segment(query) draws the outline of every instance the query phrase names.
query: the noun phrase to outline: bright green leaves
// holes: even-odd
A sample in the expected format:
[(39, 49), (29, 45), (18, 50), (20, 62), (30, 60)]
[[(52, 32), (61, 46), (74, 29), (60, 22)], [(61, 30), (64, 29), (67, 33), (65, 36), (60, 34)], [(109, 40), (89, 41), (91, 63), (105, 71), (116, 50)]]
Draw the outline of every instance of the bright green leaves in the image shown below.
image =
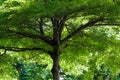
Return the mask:
[(4, 1), (0, 7), (2, 7), (0, 9), (2, 9), (0, 12), (3, 12), (1, 11), (6, 12), (4, 11), (9, 12), (12, 10), (14, 11), (15, 10), (19, 10), (22, 6), (23, 8), (23, 4), (25, 4), (25, 2), (20, 0), (7, 0), (5, 1)]
[[(93, 19), (93, 20), (99, 17), (104, 17), (102, 18), (107, 19), (103, 22), (98, 22), (100, 23), (104, 23), (119, 22), (119, 20), (114, 18), (118, 18), (119, 16), (120, 11), (118, 7), (112, 0), (96, 0), (98, 1), (92, 0), (47, 0), (47, 2), (44, 2), (44, 0), (29, 0), (31, 1), (25, 0), (9, 0), (5, 1), (1, 0), (2, 3), (0, 7), (0, 45), (8, 46), (27, 47), (41, 47), (47, 50), (52, 50), (52, 48), (44, 43), (42, 40), (48, 39), (51, 43), (52, 41), (50, 37), (54, 37), (53, 36), (53, 32), (54, 24), (52, 24), (51, 19), (58, 20), (58, 24), (65, 15), (67, 18), (67, 22), (65, 22), (65, 28), (63, 32), (62, 33), (62, 39), (63, 39), (72, 32), (76, 30), (82, 25), (86, 24), (88, 22)], [(77, 67), (81, 67), (80, 63), (85, 65), (86, 66), (88, 64), (93, 65), (93, 67), (100, 62), (100, 63), (105, 61), (102, 60), (104, 60), (109, 63), (111, 63), (107, 61), (111, 58), (115, 59), (116, 61), (114, 64), (119, 62), (119, 58), (116, 57), (118, 56), (108, 56), (108, 53), (116, 54), (120, 52), (118, 48), (116, 47), (119, 47), (118, 42), (114, 41), (115, 38), (108, 38), (109, 35), (111, 36), (114, 31), (109, 31), (106, 29), (101, 28), (93, 30), (89, 29), (86, 29), (84, 33), (84, 31), (82, 31), (75, 36), (73, 35), (74, 37), (70, 38), (69, 42), (67, 42), (68, 46), (63, 52), (64, 54), (60, 56), (64, 59), (69, 59), (65, 61), (70, 63), (67, 65), (71, 64), (70, 68), (66, 65), (64, 60), (62, 60), (62, 64), (66, 67), (66, 70), (71, 70), (74, 65), (75, 69), (76, 72), (77, 70), (76, 63), (80, 65)], [(43, 20), (42, 26), (45, 33), (45, 36), (43, 35), (46, 38), (41, 40), (40, 27), (38, 22), (41, 17)], [(92, 58), (93, 63), (87, 63), (87, 60), (89, 60)], [(94, 54), (90, 59), (88, 56), (90, 53)], [(60, 50), (64, 49), (65, 48), (65, 44), (63, 44)], [(13, 33), (7, 32), (13, 29)], [(30, 68), (31, 70), (36, 67), (31, 67), (30, 63)], [(32, 35), (32, 37), (30, 40), (30, 36), (28, 39), (27, 37)], [(37, 35), (38, 38), (33, 39), (35, 38), (33, 37)], [(35, 59), (39, 60), (39, 56)], [(58, 28), (60, 24), (56, 26)], [(30, 72), (27, 69), (26, 72)], [(35, 54), (31, 56), (32, 58)], [(17, 32), (18, 31), (19, 34), (18, 35)], [(23, 36), (19, 35), (20, 34), (23, 34), (21, 35)], [(39, 52), (41, 53), (43, 53), (44, 52)], [(48, 37), (46, 37), (46, 36), (50, 36)], [(37, 53), (39, 53), (38, 52), (34, 52)], [(106, 20), (109, 19), (111, 20)], [(92, 23), (91, 24), (94, 26)], [(111, 34), (109, 33), (112, 32)], [(110, 34), (106, 34), (107, 33), (108, 33)], [(27, 55), (22, 55), (25, 56)], [(107, 55), (108, 57), (105, 56)], [(94, 65), (93, 64), (94, 61)]]
[[(96, 10), (94, 14), (98, 11), (99, 11), (98, 13), (103, 11), (105, 8), (102, 8), (106, 6), (106, 4), (108, 1), (105, 3), (102, 1), (96, 1), (86, 0), (88, 1), (81, 0), (77, 1), (79, 0), (69, 1), (65, 0), (67, 1), (60, 1), (56, 0), (52, 1), (47, 1), (46, 3), (42, 1), (38, 1), (34, 0), (35, 1), (30, 1), (28, 8), (26, 8), (27, 12), (30, 12), (31, 14), (35, 12), (37, 14), (40, 16), (47, 17), (51, 17), (57, 15), (59, 16), (71, 14), (74, 12), (84, 12), (82, 13), (86, 12), (85, 13), (89, 11), (90, 11), (91, 14), (93, 11), (94, 10)], [(110, 3), (112, 3), (111, 1)]]
[(21, 2), (13, 1), (9, 2), (5, 2), (4, 4), (6, 8), (7, 6), (9, 8), (10, 7), (14, 7), (21, 6)]
[[(88, 66), (88, 71), (84, 78), (88, 79), (92, 79), (94, 74), (93, 72), (95, 68), (99, 65), (103, 63), (105, 64), (105, 67), (108, 66), (111, 73), (113, 77), (114, 75), (114, 74), (119, 72), (119, 68), (120, 64), (119, 65), (120, 60), (119, 56), (120, 48), (119, 50), (120, 44), (119, 40), (116, 40), (116, 29), (119, 33), (119, 27), (102, 27), (98, 26), (100, 27), (96, 27), (89, 29), (87, 29), (80, 33), (74, 37), (70, 39), (66, 46), (63, 47), (66, 47), (63, 51), (64, 54), (61, 54), (61, 65), (66, 69), (64, 70), (69, 71), (74, 73), (75, 70), (75, 74), (77, 74), (76, 67), (76, 66), (81, 65), (83, 64), (85, 67), (86, 69)], [(70, 66), (65, 66), (68, 65)], [(77, 69), (79, 71), (78, 68)], [(79, 74), (79, 72), (77, 73)]]
[[(60, 1), (56, 0), (52, 1), (48, 1), (45, 3), (44, 1), (36, 0), (27, 1), (25, 0), (24, 1), (18, 0), (20, 1), (13, 0), (15, 1), (9, 0), (11, 1), (5, 1), (1, 7), (0, 16), (3, 22), (7, 21), (11, 22), (8, 24), (6, 23), (6, 25), (21, 26), (21, 24), (29, 24), (31, 25), (34, 21), (35, 23), (37, 19), (41, 17), (46, 17), (48, 18), (56, 16), (62, 16), (60, 17), (67, 15), (65, 16), (69, 16), (74, 15), (74, 17), (79, 16), (90, 16), (92, 15), (94, 17), (98, 16), (109, 17), (113, 18), (114, 17), (113, 14), (119, 13), (119, 9), (115, 6), (113, 2), (109, 0), (110, 1), (105, 1), (97, 0), (99, 1), (89, 0), (68, 0)], [(7, 16), (5, 15), (6, 13), (7, 15)]]

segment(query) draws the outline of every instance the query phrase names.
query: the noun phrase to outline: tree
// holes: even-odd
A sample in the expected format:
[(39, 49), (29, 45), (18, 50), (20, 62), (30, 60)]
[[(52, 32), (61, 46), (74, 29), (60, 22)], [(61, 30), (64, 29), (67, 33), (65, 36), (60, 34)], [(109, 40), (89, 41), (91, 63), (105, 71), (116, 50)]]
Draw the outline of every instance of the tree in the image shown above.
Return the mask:
[(73, 35), (74, 36), (80, 33), (87, 28), (95, 26), (112, 26), (110, 25), (119, 26), (119, 5), (118, 5), (112, 0), (106, 0), (104, 1), (100, 0), (94, 1), (96, 0), (33, 0), (29, 1), (25, 0), (17, 0), (19, 1), (13, 0), (2, 0), (0, 3), (1, 3), (0, 10), (0, 24), (1, 22), (0, 29), (0, 33), (1, 41), (5, 42), (5, 40), (9, 40), (15, 42), (16, 40), (23, 39), (23, 38), (28, 40), (26, 41), (29, 42), (29, 40), (33, 40), (35, 44), (35, 45), (24, 44), (22, 41), (21, 42), (20, 44), (23, 44), (23, 45), (19, 47), (17, 43), (12, 44), (2, 43), (0, 47), (0, 49), (4, 49), (5, 51), (2, 55), (6, 53), (8, 51), (24, 51), (31, 50), (29, 51), (37, 50), (41, 50), (50, 55), (52, 60), (53, 60), (53, 67), (51, 71), (53, 75), (53, 80), (59, 80), (59, 71), (60, 67), (59, 63), (60, 59), (60, 54), (62, 53), (62, 49), (66, 47), (66, 42), (74, 39)]

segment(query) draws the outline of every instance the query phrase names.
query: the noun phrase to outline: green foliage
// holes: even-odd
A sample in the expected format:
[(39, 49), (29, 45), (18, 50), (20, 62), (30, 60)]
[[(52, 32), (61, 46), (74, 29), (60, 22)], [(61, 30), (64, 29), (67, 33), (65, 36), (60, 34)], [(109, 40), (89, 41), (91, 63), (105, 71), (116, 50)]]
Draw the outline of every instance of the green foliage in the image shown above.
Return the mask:
[[(113, 28), (105, 27), (95, 27), (93, 28), (84, 30), (84, 32), (79, 34), (75, 37), (74, 37), (68, 42), (66, 47), (63, 52), (64, 54), (61, 55), (61, 64), (63, 68), (64, 66), (65, 71), (73, 74), (80, 75), (78, 74), (82, 75), (81, 71), (80, 70), (82, 69), (86, 71), (87, 73), (83, 76), (85, 76), (83, 80), (92, 79), (93, 77), (95, 68), (99, 65), (103, 63), (104, 63), (104, 65), (109, 67), (109, 69), (112, 74), (112, 75), (116, 75), (116, 73), (119, 73), (119, 60), (120, 62), (119, 54), (120, 50), (119, 47), (120, 45), (119, 40), (116, 40), (116, 30)], [(107, 36), (110, 35), (112, 36)], [(68, 65), (70, 66), (65, 66)], [(118, 28), (117, 26), (116, 28)], [(113, 33), (115, 34), (112, 34)], [(81, 67), (82, 66), (84, 67)]]
[(117, 75), (113, 75), (108, 67), (105, 67), (104, 64), (99, 65), (95, 70), (94, 73), (94, 80), (107, 80), (105, 79), (110, 80), (119, 80), (120, 79), (119, 72)]
[(102, 80), (106, 79), (110, 80), (112, 77), (112, 75), (109, 69), (110, 68), (105, 69), (103, 64), (99, 66), (98, 69), (95, 69), (94, 74), (94, 80)]
[(22, 60), (17, 60), (15, 64), (14, 62), (14, 66), (18, 72), (18, 74), (19, 80), (45, 80), (43, 79), (48, 80), (52, 78), (51, 72), (48, 70), (46, 70), (47, 65), (45, 64), (38, 64), (34, 62), (30, 63), (26, 63)]
[[(63, 51), (63, 54), (61, 54), (61, 68), (65, 69), (64, 70), (63, 72), (66, 73), (61, 75), (66, 75), (63, 77), (67, 80), (67, 79), (71, 79), (72, 80), (81, 78), (84, 80), (91, 79), (93, 78), (95, 69), (97, 69), (96, 67), (102, 63), (104, 63), (105, 67), (108, 66), (111, 74), (115, 76), (116, 78), (116, 73), (119, 73), (119, 68), (120, 64), (119, 63), (120, 60), (119, 55), (120, 57), (119, 52), (120, 52), (119, 45), (120, 44), (119, 41), (115, 40), (115, 38), (107, 37), (107, 36), (102, 38), (100, 37), (104, 34), (99, 34), (99, 28), (98, 31), (94, 32), (95, 33), (90, 32), (86, 32), (86, 31), (76, 36), (80, 36), (72, 38), (77, 41), (75, 42), (80, 42), (79, 45), (82, 45), (82, 47), (71, 46), (68, 43), (68, 47)], [(19, 74), (13, 69), (12, 70), (12, 66), (10, 64), (14, 64), (12, 63), (17, 60), (10, 61), (11, 60), (13, 57), (12, 55), (17, 55), (19, 54), (19, 56), (20, 57), (25, 60), (26, 60), (25, 62), (20, 60), (20, 64), (23, 64), (25, 67), (26, 68), (22, 70), (23, 73), (19, 73), (20, 74), (21, 74), (30, 78), (31, 73), (32, 73), (36, 74), (40, 72), (42, 74), (47, 76), (50, 74), (46, 74), (50, 72), (50, 69), (49, 71), (45, 68), (38, 66), (42, 63), (43, 63), (47, 64), (52, 65), (49, 56), (39, 54), (43, 52), (34, 51), (36, 52), (29, 52), (29, 51), (27, 52), (20, 53), (14, 54), (16, 53), (12, 52), (11, 57), (8, 56), (11, 54), (4, 55), (5, 57), (0, 58), (1, 64), (2, 65), (1, 67), (6, 73), (2, 74), (5, 75), (9, 73), (6, 72), (9, 72), (5, 70), (9, 70), (11, 71), (11, 73), (10, 75), (16, 78), (13, 74), (15, 73)], [(9, 62), (9, 66), (3, 67), (4, 65), (8, 60)], [(91, 51), (91, 47), (90, 47), (86, 47), (90, 45), (93, 46)], [(41, 61), (41, 59), (45, 59), (47, 61)], [(42, 77), (39, 75), (35, 77)], [(39, 64), (34, 63), (34, 62), (38, 62)], [(11, 66), (9, 69), (6, 69), (10, 66)], [(74, 43), (70, 42), (71, 45)], [(102, 71), (106, 70), (105, 71), (107, 70), (106, 68)], [(31, 63), (31, 61), (35, 61), (33, 62)], [(43, 73), (40, 71), (44, 71)], [(106, 43), (104, 42), (105, 40), (106, 42)], [(4, 51), (3, 49), (2, 53)], [(85, 73), (82, 72), (85, 71)], [(105, 34), (107, 35), (106, 32)], [(87, 40), (86, 42), (84, 41)], [(117, 46), (112, 46), (115, 45)], [(50, 66), (49, 69), (51, 68)], [(4, 79), (3, 76), (2, 78)], [(103, 31), (102, 33), (104, 33)], [(76, 44), (78, 45), (78, 43)], [(87, 50), (85, 49), (87, 48)], [(7, 63), (6, 65), (8, 65)], [(32, 64), (32, 66), (30, 65)], [(3, 73), (2, 71), (1, 73)], [(24, 71), (25, 73), (24, 75)], [(2, 42), (1, 43), (2, 45)], [(95, 43), (97, 44), (94, 44)], [(103, 46), (104, 45), (106, 46)], [(104, 49), (105, 48), (107, 49)], [(25, 54), (27, 55), (24, 55)], [(18, 78), (18, 75), (17, 76)]]
[(13, 74), (17, 72), (16, 71), (13, 67), (13, 65), (12, 65), (14, 61), (12, 60), (14, 60), (13, 57), (13, 56), (6, 54), (5, 54), (1, 57), (0, 55), (0, 66), (1, 64), (0, 69), (0, 79), (2, 79), (6, 80), (7, 79), (12, 80), (17, 78), (16, 75)]
[[(115, 18), (119, 18), (120, 11), (119, 8), (117, 1), (115, 2), (112, 0), (96, 0), (98, 1), (92, 0), (47, 0), (46, 4), (43, 0), (0, 0), (0, 46), (11, 46), (23, 48), (26, 47), (41, 47), (47, 50), (52, 50), (51, 46), (49, 46), (44, 42), (38, 38), (29, 38), (25, 36), (21, 35), (16, 35), (16, 33), (8, 31), (10, 30), (17, 31), (23, 33), (30, 33), (29, 36), (33, 35), (33, 37), (36, 35), (40, 36), (39, 25), (38, 23), (40, 18), (42, 18), (44, 23), (43, 28), (45, 32), (45, 37), (49, 38), (50, 40), (53, 39), (53, 25), (51, 21), (51, 19), (55, 17), (55, 19), (64, 18), (62, 17), (67, 16), (67, 19), (65, 23), (65, 27), (63, 32), (62, 33), (62, 39), (63, 39), (72, 32), (80, 27), (80, 25), (83, 25), (90, 21), (95, 19), (96, 18), (102, 17), (107, 19), (96, 24), (95, 25), (95, 26), (100, 23), (106, 24), (113, 23), (119, 23), (120, 20)], [(119, 48), (120, 44), (119, 40), (115, 40), (117, 39), (117, 35), (119, 35), (120, 29), (120, 28), (116, 27), (113, 27), (109, 28), (109, 26), (106, 28), (100, 27), (94, 28), (88, 28), (84, 30), (83, 30), (60, 47), (62, 49), (60, 49), (63, 54), (61, 54), (61, 61), (60, 63), (63, 69), (65, 69), (64, 74), (65, 71), (64, 77), (66, 80), (69, 79), (77, 79), (79, 80), (81, 78), (86, 80), (91, 79), (92, 79), (94, 75), (94, 71), (99, 64), (104, 63), (106, 67), (107, 65), (112, 73), (115, 74), (115, 73), (119, 73), (120, 69), (119, 70), (120, 62), (120, 53), (119, 55), (120, 50)], [(28, 54), (31, 52), (27, 51), (19, 55), (17, 54), (14, 55), (22, 56), (24, 60), (25, 58), (27, 62), (21, 61), (22, 60), (16, 62), (15, 66), (19, 65), (19, 68), (16, 68), (18, 72), (19, 79), (23, 80), (46, 79), (51, 78), (51, 76), (50, 71), (46, 70), (46, 66), (45, 66), (38, 64), (39, 63), (47, 63), (47, 61), (41, 61), (41, 58), (46, 57), (50, 66), (52, 65), (51, 62), (50, 58), (47, 57), (49, 56), (43, 55), (42, 57), (38, 54), (43, 54), (44, 52), (33, 51), (32, 54)], [(8, 74), (8, 67), (10, 68), (11, 72), (10, 76), (12, 74), (15, 72), (11, 64), (17, 60), (13, 60), (13, 58), (14, 52), (11, 56), (10, 52), (1, 57), (0, 59), (1, 69), (1, 73), (6, 72), (2, 75), (4, 75)], [(109, 70), (103, 69), (103, 70), (106, 75)], [(29, 60), (32, 61), (38, 62), (38, 63), (30, 63)], [(100, 73), (98, 69), (98, 73)], [(37, 57), (35, 58), (32, 57)]]

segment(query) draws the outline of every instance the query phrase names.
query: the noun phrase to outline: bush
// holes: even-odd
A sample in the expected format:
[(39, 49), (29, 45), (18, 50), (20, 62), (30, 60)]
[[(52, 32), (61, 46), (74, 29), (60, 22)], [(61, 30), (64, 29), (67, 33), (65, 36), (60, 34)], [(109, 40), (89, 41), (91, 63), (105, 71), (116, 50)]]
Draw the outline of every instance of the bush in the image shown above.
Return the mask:
[(24, 61), (20, 60), (18, 62), (17, 60), (15, 64), (14, 65), (14, 66), (18, 72), (19, 78), (19, 80), (48, 80), (52, 79), (52, 76), (50, 71), (46, 69), (47, 65), (45, 64), (39, 64), (35, 62), (29, 63), (25, 63)]

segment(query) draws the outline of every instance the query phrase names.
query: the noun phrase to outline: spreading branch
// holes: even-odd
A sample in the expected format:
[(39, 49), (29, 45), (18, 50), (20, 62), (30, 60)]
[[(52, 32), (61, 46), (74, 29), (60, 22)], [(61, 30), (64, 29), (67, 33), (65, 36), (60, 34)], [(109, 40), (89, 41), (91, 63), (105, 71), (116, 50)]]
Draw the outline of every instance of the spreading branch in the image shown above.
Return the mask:
[(61, 35), (65, 25), (65, 23), (67, 16), (65, 16), (60, 20), (59, 25), (59, 35), (61, 39)]
[(61, 44), (65, 42), (66, 41), (67, 41), (72, 37), (79, 33), (80, 31), (88, 27), (92, 27), (94, 25), (98, 22), (104, 20), (103, 18), (96, 18), (98, 19), (94, 19), (83, 25), (80, 25), (79, 28), (78, 28), (72, 32), (62, 40), (61, 39)]
[(25, 37), (32, 38), (36, 38), (40, 39), (46, 43), (50, 45), (52, 45), (51, 39), (49, 37), (42, 35), (38, 35), (25, 32), (21, 32), (12, 30), (7, 30), (10, 32), (14, 33), (18, 35), (21, 35)]

